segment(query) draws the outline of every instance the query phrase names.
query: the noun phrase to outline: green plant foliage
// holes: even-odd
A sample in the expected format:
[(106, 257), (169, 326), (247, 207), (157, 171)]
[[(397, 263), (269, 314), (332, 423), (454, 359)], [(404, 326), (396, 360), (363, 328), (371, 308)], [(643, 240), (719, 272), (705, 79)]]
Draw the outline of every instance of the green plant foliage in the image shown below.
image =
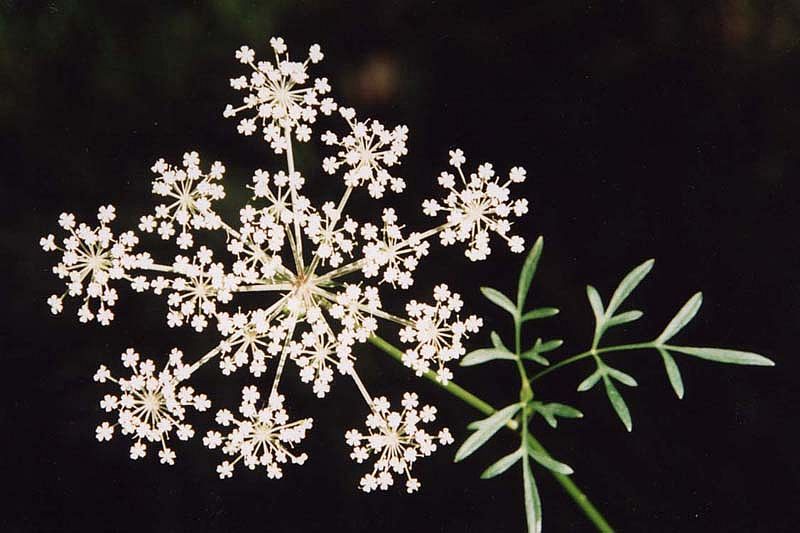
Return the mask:
[(519, 403), (508, 406), (500, 410), (486, 419), (473, 423), (472, 428), (476, 430), (462, 445), (457, 452), (454, 461), (459, 462), (473, 453), (479, 448), (503, 427), (522, 407)]
[[(545, 355), (555, 351), (564, 344), (561, 339), (544, 340), (539, 335), (529, 349), (522, 350), (522, 325), (558, 315), (559, 311), (556, 307), (540, 307), (524, 311), (543, 250), (543, 239), (539, 237), (527, 256), (519, 276), (516, 303), (497, 289), (484, 287), (480, 290), (488, 300), (510, 314), (514, 325), (513, 349), (508, 347), (496, 331), (490, 332), (492, 347), (482, 348), (467, 353), (462, 359), (461, 366), (474, 366), (497, 360), (514, 361), (520, 376), (519, 402), (511, 404), (484, 419), (471, 423), (467, 428), (473, 432), (456, 452), (456, 462), (465, 459), (489, 441), (503, 426), (517, 430), (520, 443), (516, 450), (502, 457), (483, 471), (480, 478), (487, 479), (497, 477), (521, 462), (523, 478), (524, 500), (528, 532), (540, 532), (542, 527), (542, 508), (533, 468), (534, 464), (549, 470), (564, 483), (564, 476), (572, 474), (574, 470), (566, 464), (553, 458), (533, 437), (529, 429), (537, 414), (552, 428), (558, 428), (558, 419), (580, 419), (585, 415), (576, 408), (559, 402), (546, 402), (534, 398), (533, 382), (556, 370), (591, 357), (596, 368), (577, 385), (578, 392), (590, 391), (601, 381), (609, 403), (628, 431), (633, 429), (631, 411), (618, 386), (637, 387), (638, 383), (634, 377), (606, 362), (607, 355), (629, 351), (653, 350), (661, 356), (669, 382), (678, 398), (683, 398), (685, 390), (683, 380), (673, 352), (715, 362), (744, 365), (769, 366), (774, 364), (770, 359), (755, 353), (727, 349), (671, 345), (667, 343), (684, 329), (698, 313), (702, 303), (702, 295), (699, 291), (689, 299), (654, 340), (601, 347), (603, 336), (610, 328), (634, 322), (643, 316), (643, 311), (621, 309), (654, 267), (654, 260), (650, 259), (637, 266), (622, 279), (605, 305), (599, 291), (589, 284), (586, 291), (595, 322), (591, 345), (586, 351), (563, 358), (552, 364)], [(600, 531), (611, 531), (610, 527), (584, 498), (576, 498)], [(532, 363), (545, 367), (530, 378), (526, 366)]]

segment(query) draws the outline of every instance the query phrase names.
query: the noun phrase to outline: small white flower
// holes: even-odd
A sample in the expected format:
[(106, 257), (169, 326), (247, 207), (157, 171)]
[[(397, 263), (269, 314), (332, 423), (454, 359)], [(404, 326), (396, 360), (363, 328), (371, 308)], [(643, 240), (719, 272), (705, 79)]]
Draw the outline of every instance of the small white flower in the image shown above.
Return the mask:
[(114, 432), (114, 427), (107, 422), (103, 422), (101, 425), (96, 428), (96, 437), (99, 442), (111, 440)]
[(247, 46), (242, 46), (236, 51), (235, 56), (241, 63), (245, 64), (250, 63), (254, 60), (255, 54), (253, 50)]

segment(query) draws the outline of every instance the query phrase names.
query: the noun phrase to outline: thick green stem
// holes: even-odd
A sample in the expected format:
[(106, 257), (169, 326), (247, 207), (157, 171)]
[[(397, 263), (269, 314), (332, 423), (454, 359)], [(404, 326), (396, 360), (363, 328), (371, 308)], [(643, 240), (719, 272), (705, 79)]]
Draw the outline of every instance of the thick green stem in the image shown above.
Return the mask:
[[(568, 476), (548, 470), (598, 530), (603, 533), (613, 533), (613, 529), (600, 512), (591, 502), (585, 494)], [(495, 413), (496, 409), (488, 403), (451, 381), (446, 384), (441, 383), (434, 372), (428, 371), (422, 375), (426, 378), (487, 416)], [(368, 341), (398, 361), (402, 363), (402, 351), (379, 336), (371, 336)], [(532, 446), (543, 453), (550, 455), (538, 440), (528, 433), (528, 439)], [(514, 419), (505, 424), (507, 428), (515, 432), (519, 431), (519, 425)]]

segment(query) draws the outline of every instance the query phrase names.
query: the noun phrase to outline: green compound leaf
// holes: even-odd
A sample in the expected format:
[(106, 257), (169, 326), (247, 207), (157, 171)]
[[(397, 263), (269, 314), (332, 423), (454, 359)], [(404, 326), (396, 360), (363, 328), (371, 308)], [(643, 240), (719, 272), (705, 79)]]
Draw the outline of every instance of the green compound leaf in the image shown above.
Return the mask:
[(523, 472), (524, 496), (528, 533), (541, 533), (542, 529), (542, 517), (541, 502), (535, 480), (530, 468), (529, 462), (526, 454), (523, 457)]
[(521, 406), (518, 402), (504, 408), (498, 411), (489, 417), (476, 423), (470, 424), (470, 428), (476, 430), (473, 434), (469, 436), (456, 453), (455, 462), (459, 462), (473, 453), (479, 448), (504, 426), (520, 410)]
[(663, 347), (673, 351), (694, 356), (699, 358), (723, 363), (744, 365), (761, 366), (775, 366), (773, 361), (759, 354), (735, 350), (700, 347), (691, 347), (666, 345)]
[(554, 459), (545, 453), (532, 447), (527, 438), (525, 438), (527, 452), (533, 459), (546, 468), (552, 471), (566, 475), (570, 475), (575, 472), (571, 467)]
[(603, 376), (606, 393), (615, 411), (629, 432), (632, 431), (632, 422), (629, 410), (624, 400), (609, 377)]
[(551, 307), (546, 307), (542, 308), (537, 308), (527, 312), (523, 315), (521, 319), (523, 323), (530, 320), (534, 320), (538, 319), (551, 317), (556, 315), (560, 312), (559, 309)]
[(678, 367), (672, 356), (665, 350), (661, 348), (658, 348), (659, 353), (661, 354), (668, 377), (674, 391), (679, 399), (682, 399), (684, 395), (684, 387), (681, 375)]
[(498, 290), (488, 287), (481, 287), (480, 290), (483, 295), (494, 304), (509, 312), (512, 316), (517, 317), (517, 309), (513, 302), (506, 296)]
[(647, 275), (651, 270), (654, 264), (654, 259), (650, 259), (635, 268), (622, 280), (612, 296), (606, 311), (607, 316), (612, 316), (625, 300)]
[(541, 235), (535, 242), (526, 259), (520, 274), (518, 285), (517, 303), (517, 307), (520, 311), (523, 308), (531, 283), (536, 271), (543, 247), (543, 238)]
[(515, 356), (506, 350), (493, 348), (486, 348), (473, 351), (465, 355), (460, 362), (460, 366), (472, 366), (495, 360), (515, 360)]
[(487, 468), (480, 476), (483, 479), (487, 479), (492, 478), (501, 474), (519, 461), (523, 454), (522, 447), (513, 452), (505, 456)]
[(702, 304), (702, 292), (697, 292), (690, 298), (678, 312), (655, 341), (656, 344), (662, 344), (672, 338), (679, 332), (692, 320), (699, 310)]

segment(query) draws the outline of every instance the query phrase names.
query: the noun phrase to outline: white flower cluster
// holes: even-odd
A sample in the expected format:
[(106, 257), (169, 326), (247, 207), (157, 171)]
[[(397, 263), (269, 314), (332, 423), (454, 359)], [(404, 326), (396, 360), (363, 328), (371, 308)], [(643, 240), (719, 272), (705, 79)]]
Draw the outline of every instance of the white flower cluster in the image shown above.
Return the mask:
[(256, 132), (258, 121), (265, 139), (277, 154), (290, 148), (290, 133), (294, 132), (295, 139), (302, 142), (309, 142), (312, 132), (310, 127), (316, 120), (318, 109), (327, 116), (338, 107), (331, 98), (319, 98), (331, 91), (327, 78), (316, 78), (311, 86), (305, 86), (309, 79), (307, 71), (309, 62), (318, 64), (324, 57), (318, 44), (310, 46), (308, 59), (303, 62), (290, 61), (286, 45), (281, 37), (269, 40), (275, 55), (275, 61), (255, 61), (255, 52), (247, 46), (242, 46), (236, 53), (236, 57), (241, 63), (249, 65), (253, 71), (248, 77), (243, 75), (230, 80), (231, 88), (247, 92), (240, 107), (228, 105), (224, 112), (224, 117), (232, 117), (242, 112), (255, 110), (255, 116), (241, 119), (238, 126), (239, 133), (248, 136)]
[(223, 409), (217, 412), (216, 419), (217, 423), (226, 428), (231, 427), (230, 431), (224, 435), (218, 431), (209, 431), (203, 439), (203, 444), (212, 450), (221, 446), (222, 453), (235, 458), (232, 462), (225, 460), (216, 469), (221, 479), (232, 477), (234, 466), (240, 461), (252, 471), (260, 466), (266, 468), (267, 476), (272, 479), (281, 478), (283, 474), (281, 465), (290, 461), (301, 466), (307, 459), (306, 453), (293, 454), (291, 449), (305, 438), (306, 432), (311, 429), (313, 420), (309, 418), (289, 423), (288, 416), (283, 406), (284, 399), (283, 395), (272, 395), (266, 405), (260, 408), (256, 406), (260, 398), (260, 394), (255, 386), (248, 386), (243, 389), (239, 411), (244, 419), (239, 421), (230, 411)]
[(412, 300), (405, 308), (412, 323), (400, 331), (401, 342), (415, 344), (414, 348), (405, 351), (403, 355), (403, 363), (415, 370), (418, 376), (430, 370), (432, 363), (436, 365), (436, 375), (440, 382), (446, 383), (454, 376), (447, 366), (447, 362), (459, 360), (466, 352), (461, 340), (469, 333), (476, 333), (482, 325), (482, 319), (472, 314), (462, 321), (457, 316), (463, 305), (460, 295), (451, 292), (445, 283), (434, 288), (434, 306)]
[(217, 160), (206, 175), (200, 171), (200, 159), (196, 151), (183, 154), (183, 168), (177, 168), (160, 159), (150, 169), (159, 176), (153, 181), (153, 194), (166, 198), (169, 204), (161, 204), (156, 207), (154, 215), (141, 216), (139, 227), (141, 231), (152, 233), (155, 229), (162, 239), (167, 240), (176, 234), (176, 224), (181, 228), (177, 235), (176, 242), (181, 249), (187, 249), (193, 246), (193, 237), (190, 229), (217, 229), (220, 225), (220, 218), (212, 210), (212, 202), (224, 198), (224, 189), (220, 183), (226, 168)]
[(511, 225), (507, 218), (512, 214), (518, 218), (528, 212), (528, 203), (526, 199), (511, 200), (509, 184), (525, 182), (526, 170), (520, 167), (512, 168), (506, 181), (502, 183), (490, 162), (479, 165), (477, 173), (472, 173), (465, 177), (462, 167), (466, 160), (461, 149), (450, 150), (450, 164), (457, 170), (458, 178), (449, 172), (442, 172), (438, 179), (439, 184), (450, 192), (444, 199), (444, 206), (434, 199), (427, 200), (423, 203), (424, 213), (434, 217), (441, 211), (447, 212), (448, 228), (441, 232), (440, 237), (441, 243), (446, 246), (457, 242), (468, 242), (467, 257), (473, 261), (486, 259), (491, 251), (489, 244), (489, 232), (494, 232), (506, 240), (511, 250), (516, 253), (521, 253), (524, 249), (524, 241), (522, 237), (508, 235)]
[[(130, 379), (114, 380), (103, 366), (95, 379), (118, 382), (122, 395), (105, 397), (102, 407), (119, 413), (117, 423), (100, 425), (96, 435), (102, 440), (110, 438), (116, 426), (135, 440), (130, 456), (143, 457), (148, 442), (161, 442), (161, 461), (172, 464), (175, 454), (166, 444), (173, 431), (183, 440), (195, 432), (184, 420), (186, 406), (205, 411), (209, 401), (186, 384), (197, 370), (213, 360), (225, 377), (245, 368), (259, 383), (245, 389), (237, 417), (222, 408), (216, 421), (230, 432), (209, 431), (203, 440), (208, 448), (220, 447), (229, 458), (217, 467), (220, 477), (229, 477), (238, 461), (250, 468), (265, 466), (268, 477), (279, 478), (286, 462), (302, 463), (306, 456), (292, 451), (311, 428), (311, 418), (290, 422), (283, 404), (282, 379), (288, 364), (318, 398), (326, 397), (337, 374), (351, 380), (369, 408), (368, 433), (348, 432), (357, 460), (374, 453), (380, 456), (372, 473), (361, 480), (366, 491), (390, 486), (392, 473), (405, 473), (409, 492), (420, 486), (410, 473), (411, 463), (452, 439), (444, 430), (435, 439), (419, 426), (433, 420), (433, 407), (418, 409), (416, 395), (405, 395), (403, 412), (391, 412), (385, 399), (373, 400), (357, 372), (359, 347), (392, 324), (409, 346), (402, 360), (419, 375), (431, 371), (444, 383), (453, 377), (448, 365), (463, 355), (465, 339), (482, 325), (474, 314), (462, 319), (462, 299), (443, 285), (436, 286), (433, 305), (411, 301), (404, 316), (393, 315), (382, 291), (410, 288), (422, 260), (431, 254), (431, 241), (467, 243), (466, 256), (475, 261), (488, 256), (490, 231), (502, 236), (515, 252), (522, 251), (522, 238), (509, 235), (509, 216), (527, 212), (526, 200), (511, 200), (509, 184), (524, 181), (525, 171), (515, 166), (507, 182), (500, 181), (489, 163), (467, 178), (462, 172), (463, 154), (459, 149), (450, 153), (460, 179), (445, 173), (438, 179), (448, 192), (443, 201), (427, 200), (422, 207), (429, 216), (444, 211), (448, 217), (438, 225), (409, 232), (393, 208), (385, 208), (372, 220), (361, 220), (363, 212), (347, 215), (351, 198), (365, 189), (367, 197), (380, 198), (389, 190), (401, 194), (407, 183), (394, 172), (407, 150), (408, 129), (404, 126), (387, 127), (375, 120), (357, 119), (353, 109), (339, 107), (329, 95), (331, 89), (325, 77), (311, 81), (306, 69), (324, 57), (318, 45), (311, 46), (304, 62), (292, 61), (282, 38), (271, 38), (275, 61), (257, 61), (253, 50), (245, 45), (236, 52), (236, 59), (252, 68), (250, 74), (230, 80), (233, 88), (245, 92), (242, 106), (228, 106), (223, 115), (239, 117), (238, 132), (249, 136), (259, 129), (275, 153), (286, 155), (284, 170), (256, 170), (248, 187), (252, 197), (238, 210), (238, 220), (225, 220), (216, 205), (226, 196), (224, 186), (225, 166), (217, 161), (204, 171), (197, 151), (187, 151), (177, 166), (160, 159), (153, 165), (153, 192), (158, 200), (154, 213), (139, 217), (138, 230), (144, 239), (174, 241), (177, 251), (157, 260), (147, 252), (133, 253), (140, 238), (130, 230), (115, 236), (109, 226), (116, 216), (112, 205), (100, 208), (98, 228), (76, 223), (74, 215), (63, 213), (58, 222), (68, 235), (58, 244), (53, 234), (40, 239), (44, 250), (63, 254), (53, 271), (67, 283), (66, 292), (47, 299), (53, 313), (61, 312), (66, 295), (80, 298), (79, 319), (108, 325), (114, 317), (111, 309), (118, 298), (115, 282), (130, 285), (133, 291), (165, 296), (166, 325), (219, 335), (208, 351), (184, 365), (175, 350), (159, 374), (152, 361), (140, 361), (134, 351), (125, 352), (123, 363), (134, 372)], [(317, 207), (304, 192), (308, 180), (295, 166), (292, 143), (310, 141), (313, 127), (324, 114), (340, 122), (347, 133), (324, 132), (322, 142), (336, 151), (322, 162), (323, 172), (341, 174), (342, 196)]]
[(179, 440), (185, 441), (193, 437), (195, 432), (192, 426), (184, 422), (187, 407), (191, 407), (200, 412), (206, 411), (211, 405), (205, 394), (196, 394), (192, 387), (186, 386), (178, 387), (181, 381), (189, 376), (191, 370), (181, 362), (182, 353), (176, 349), (171, 350), (166, 367), (156, 374), (156, 364), (150, 359), (140, 360), (140, 355), (131, 348), (123, 353), (121, 357), (124, 366), (131, 369), (132, 374), (129, 379), (115, 379), (104, 365), (100, 366), (93, 379), (101, 384), (111, 381), (120, 387), (120, 395), (106, 394), (99, 405), (107, 412), (116, 412), (117, 418), (115, 423), (104, 422), (96, 428), (96, 437), (100, 442), (111, 440), (118, 425), (123, 435), (131, 435), (134, 442), (130, 449), (130, 457), (135, 460), (145, 456), (147, 449), (146, 441), (162, 445), (158, 454), (161, 464), (174, 464), (176, 453), (166, 445), (173, 431)]
[(411, 475), (411, 468), (418, 458), (430, 456), (437, 448), (437, 444), (444, 445), (452, 443), (453, 439), (448, 429), (441, 429), (434, 437), (419, 425), (435, 421), (437, 409), (429, 404), (419, 408), (418, 396), (414, 393), (405, 393), (402, 402), (402, 411), (392, 411), (390, 404), (385, 397), (375, 399), (372, 406), (373, 411), (366, 419), (367, 433), (352, 429), (346, 433), (346, 441), (353, 449), (350, 457), (358, 463), (362, 463), (372, 455), (377, 457), (372, 470), (361, 478), (360, 484), (363, 491), (386, 490), (394, 483), (393, 474), (406, 476), (406, 489), (408, 493), (416, 492), (420, 486), (419, 480)]
[(339, 108), (340, 114), (348, 123), (353, 132), (340, 139), (332, 131), (327, 131), (321, 138), (328, 146), (339, 146), (340, 150), (337, 155), (324, 158), (323, 167), (328, 174), (335, 174), (343, 164), (348, 167), (343, 176), (345, 184), (350, 187), (367, 186), (370, 196), (377, 199), (382, 197), (388, 185), (394, 193), (401, 193), (406, 187), (405, 181), (401, 178), (391, 176), (387, 169), (398, 163), (400, 158), (407, 154), (406, 143), (409, 129), (405, 126), (398, 126), (391, 130), (386, 129), (379, 121), (355, 121), (355, 111), (351, 108)]
[(52, 270), (60, 278), (65, 280), (67, 291), (61, 295), (51, 295), (47, 301), (53, 314), (59, 314), (63, 309), (63, 300), (66, 295), (83, 298), (83, 304), (78, 310), (79, 320), (84, 323), (95, 319), (103, 325), (108, 325), (115, 316), (111, 310), (118, 298), (117, 290), (109, 285), (111, 280), (127, 279), (135, 284), (143, 282), (138, 278), (134, 279), (129, 277), (127, 272), (137, 266), (140, 257), (131, 254), (132, 249), (138, 242), (138, 237), (131, 231), (125, 232), (115, 238), (111, 230), (107, 225), (116, 218), (114, 206), (109, 205), (100, 208), (97, 217), (101, 225), (93, 228), (82, 222), (76, 226), (75, 217), (72, 213), (62, 213), (59, 218), (59, 224), (70, 235), (63, 239), (61, 247), (56, 243), (54, 235), (50, 234), (40, 240), (40, 245), (47, 252), (61, 252), (61, 260)]

